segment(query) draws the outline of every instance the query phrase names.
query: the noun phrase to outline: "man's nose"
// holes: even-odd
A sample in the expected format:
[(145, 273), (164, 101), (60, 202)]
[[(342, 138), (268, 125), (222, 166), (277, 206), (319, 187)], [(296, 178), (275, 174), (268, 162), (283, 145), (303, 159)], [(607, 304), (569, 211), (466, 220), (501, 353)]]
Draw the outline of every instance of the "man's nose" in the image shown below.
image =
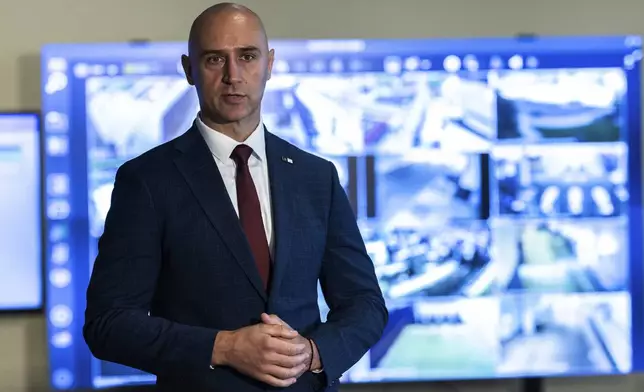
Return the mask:
[(232, 60), (227, 62), (225, 67), (224, 78), (224, 82), (230, 84), (236, 84), (242, 81), (241, 72), (240, 66), (236, 60)]

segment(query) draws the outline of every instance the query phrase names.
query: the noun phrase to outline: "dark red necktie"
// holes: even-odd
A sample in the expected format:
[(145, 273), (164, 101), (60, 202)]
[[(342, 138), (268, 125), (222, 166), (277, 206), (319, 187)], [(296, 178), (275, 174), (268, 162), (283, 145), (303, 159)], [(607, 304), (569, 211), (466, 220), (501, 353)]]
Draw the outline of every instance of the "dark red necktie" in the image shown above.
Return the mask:
[(238, 145), (232, 152), (231, 157), (236, 163), (236, 182), (237, 198), (240, 222), (248, 240), (258, 270), (264, 284), (264, 288), (267, 289), (270, 275), (270, 269), (271, 265), (270, 258), (269, 247), (263, 222), (261, 208), (257, 191), (249, 170), (248, 163), (249, 158), (253, 152), (252, 148), (246, 145)]

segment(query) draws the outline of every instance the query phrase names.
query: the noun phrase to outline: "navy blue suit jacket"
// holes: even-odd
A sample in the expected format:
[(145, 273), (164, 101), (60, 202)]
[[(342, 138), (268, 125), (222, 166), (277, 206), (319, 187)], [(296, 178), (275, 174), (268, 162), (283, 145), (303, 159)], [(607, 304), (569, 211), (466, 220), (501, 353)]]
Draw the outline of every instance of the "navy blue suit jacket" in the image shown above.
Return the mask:
[[(320, 376), (307, 372), (288, 391), (336, 390), (340, 376), (363, 356), (381, 337), (388, 315), (371, 260), (368, 256), (352, 210), (332, 163), (303, 151), (266, 131), (266, 151), (273, 211), (275, 242), (273, 274), (270, 293), (265, 292), (248, 244), (213, 157), (197, 128), (193, 127), (184, 134), (122, 165), (117, 172), (111, 204), (88, 289), (84, 337), (91, 351), (98, 358), (156, 374), (159, 390), (244, 392), (274, 389), (226, 367), (209, 368), (216, 334), (221, 330), (233, 330), (259, 322), (260, 313), (276, 314), (304, 336), (314, 339), (325, 370)], [(317, 295), (318, 278), (330, 309), (326, 323), (321, 323)]]

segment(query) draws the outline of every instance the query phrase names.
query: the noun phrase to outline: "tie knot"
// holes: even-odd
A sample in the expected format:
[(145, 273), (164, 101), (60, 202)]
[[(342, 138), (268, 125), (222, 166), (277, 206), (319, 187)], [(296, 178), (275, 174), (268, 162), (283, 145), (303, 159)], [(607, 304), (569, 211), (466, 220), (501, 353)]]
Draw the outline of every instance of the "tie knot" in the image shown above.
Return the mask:
[(246, 165), (254, 149), (247, 145), (241, 144), (236, 146), (231, 154), (231, 158), (235, 161), (237, 165)]

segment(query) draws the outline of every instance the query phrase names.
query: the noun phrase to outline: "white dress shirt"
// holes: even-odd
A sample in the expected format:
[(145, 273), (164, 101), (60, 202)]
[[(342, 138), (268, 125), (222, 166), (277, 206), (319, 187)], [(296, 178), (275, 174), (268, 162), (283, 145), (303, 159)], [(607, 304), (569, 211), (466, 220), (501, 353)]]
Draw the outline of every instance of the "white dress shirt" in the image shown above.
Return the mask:
[(273, 232), (268, 167), (266, 161), (266, 154), (264, 128), (261, 120), (254, 131), (245, 142), (241, 143), (209, 127), (197, 115), (196, 124), (198, 129), (205, 140), (213, 156), (219, 170), (232, 203), (239, 216), (236, 187), (236, 164), (230, 156), (237, 145), (243, 144), (247, 145), (253, 149), (253, 153), (250, 157), (248, 163), (250, 172), (258, 194), (265, 231), (271, 254), (273, 253)]

